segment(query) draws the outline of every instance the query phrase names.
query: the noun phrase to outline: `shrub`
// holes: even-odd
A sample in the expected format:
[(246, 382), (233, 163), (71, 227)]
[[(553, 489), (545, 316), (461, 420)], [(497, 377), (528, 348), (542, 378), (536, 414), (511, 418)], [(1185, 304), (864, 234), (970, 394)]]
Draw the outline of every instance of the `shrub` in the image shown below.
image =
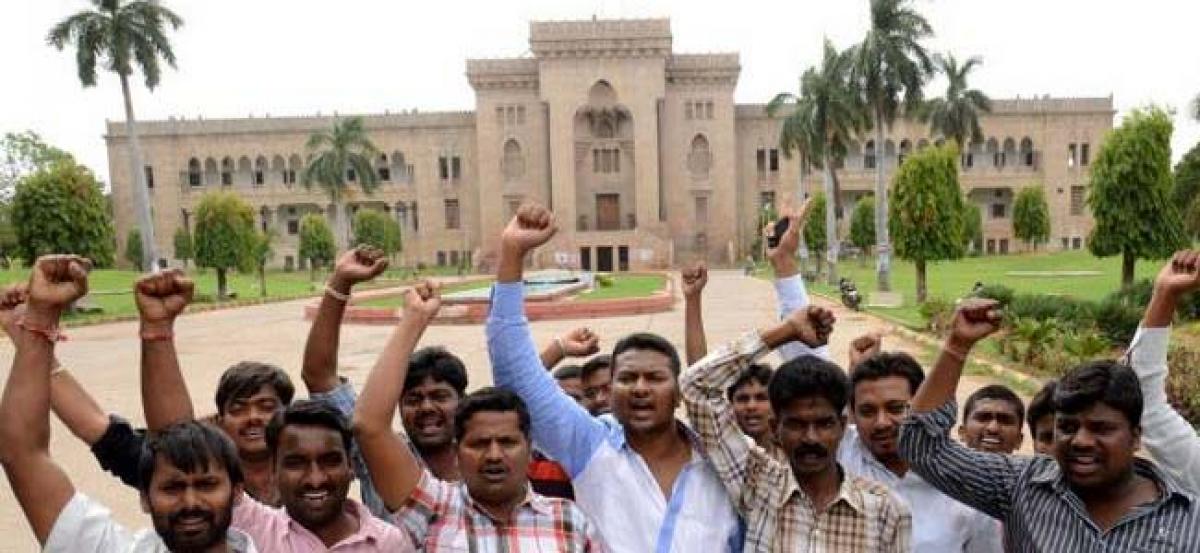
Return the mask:
[(952, 302), (940, 297), (933, 297), (925, 300), (918, 308), (919, 314), (923, 317), (926, 322), (926, 329), (940, 336), (948, 330), (953, 318), (955, 306)]
[(1186, 419), (1194, 425), (1200, 424), (1200, 352), (1183, 346), (1174, 346), (1169, 350), (1168, 357), (1169, 374), (1167, 382), (1167, 394), (1174, 408)]
[(999, 303), (1001, 307), (1007, 309), (1012, 303), (1014, 296), (1014, 290), (1006, 286), (998, 284), (990, 284), (982, 287), (975, 295), (976, 297), (995, 300)]
[(1095, 324), (1102, 335), (1115, 347), (1123, 347), (1131, 340), (1140, 322), (1143, 312), (1143, 307), (1131, 305), (1121, 300), (1116, 294), (1112, 294), (1100, 303), (1096, 309)]
[(1077, 329), (1086, 328), (1092, 325), (1096, 317), (1096, 308), (1092, 302), (1077, 299), (1066, 296), (1057, 296), (1041, 294), (1016, 294), (1012, 298), (1008, 308), (1010, 317), (1043, 321), (1056, 318), (1060, 324), (1069, 329)]

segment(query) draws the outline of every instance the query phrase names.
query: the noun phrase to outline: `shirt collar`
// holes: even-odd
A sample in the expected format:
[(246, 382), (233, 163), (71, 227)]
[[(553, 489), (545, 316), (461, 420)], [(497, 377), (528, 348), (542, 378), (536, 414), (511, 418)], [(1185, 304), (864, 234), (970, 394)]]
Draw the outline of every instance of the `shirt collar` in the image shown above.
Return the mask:
[[(514, 513), (523, 508), (528, 508), (540, 514), (545, 515), (552, 514), (552, 508), (547, 498), (534, 492), (527, 482), (525, 489), (525, 497), (514, 509)], [(489, 518), (495, 520), (490, 512), (472, 498), (465, 482), (458, 482), (459, 489), (464, 500), (471, 510)]]
[[(374, 518), (372, 514), (361, 504), (350, 498), (346, 498), (342, 509), (346, 510), (359, 521), (358, 531), (344, 539), (339, 543), (356, 543), (360, 541), (371, 543), (377, 543), (381, 541), (383, 528), (378, 525), (382, 523)], [(287, 531), (313, 535), (315, 538), (315, 533), (304, 527), (300, 523), (288, 516)]]
[[(839, 473), (840, 481), (837, 494), (827, 509), (840, 502), (844, 502), (860, 514), (866, 514), (866, 507), (863, 501), (862, 492), (859, 488), (862, 486), (857, 477), (846, 472), (841, 463), (835, 463)], [(793, 472), (793, 477), (789, 479), (791, 488), (787, 496), (796, 495), (805, 496)]]

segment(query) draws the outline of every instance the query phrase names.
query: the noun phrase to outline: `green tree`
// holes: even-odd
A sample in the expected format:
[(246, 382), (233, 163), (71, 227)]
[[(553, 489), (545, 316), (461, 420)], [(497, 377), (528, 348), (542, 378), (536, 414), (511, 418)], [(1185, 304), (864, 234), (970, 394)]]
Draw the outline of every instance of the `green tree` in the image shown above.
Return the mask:
[(255, 232), (253, 237), (252, 250), (251, 254), (258, 278), (261, 298), (268, 296), (266, 273), (266, 266), (274, 256), (273, 243), (276, 237), (276, 235), (273, 230)]
[(870, 248), (874, 245), (876, 236), (874, 225), (874, 198), (869, 196), (861, 199), (856, 203), (851, 217), (850, 234), (850, 242), (862, 251), (860, 258), (860, 265), (865, 266), (867, 256)]
[[(933, 72), (933, 64), (921, 41), (933, 34), (932, 27), (921, 14), (909, 5), (910, 0), (871, 0), (870, 15), (871, 25), (862, 42), (855, 47), (854, 76), (864, 93), (874, 131), (874, 142), (878, 152), (882, 152), (885, 128), (890, 129), (898, 115), (909, 113), (915, 114), (923, 102), (923, 85)], [(888, 216), (890, 212), (887, 183), (885, 176), (887, 161), (882, 157), (876, 164), (876, 180), (875, 184), (878, 269), (878, 290), (890, 291), (890, 245)]]
[(354, 193), (350, 183), (356, 182), (364, 194), (370, 195), (378, 186), (378, 177), (374, 169), (374, 161), (380, 154), (368, 137), (361, 117), (353, 117), (345, 119), (337, 119), (330, 130), (313, 133), (306, 144), (311, 157), (301, 176), (302, 184), (308, 188), (316, 185), (325, 191), (335, 207), (336, 243), (339, 248), (345, 248), (349, 233), (344, 205), (345, 196)]
[(395, 255), (401, 252), (403, 248), (403, 243), (402, 230), (398, 221), (392, 218), (387, 218), (387, 224), (385, 227), (385, 252), (394, 263)]
[(950, 145), (925, 149), (908, 157), (898, 170), (892, 186), (893, 201), (890, 207), (889, 220), (891, 234), (896, 237), (896, 253), (899, 257), (913, 262), (916, 269), (917, 302), (924, 302), (927, 296), (926, 262), (958, 258), (964, 254), (963, 226), (965, 209), (958, 179), (958, 148)]
[(95, 265), (104, 267), (113, 265), (116, 240), (111, 218), (107, 212), (101, 186), (89, 169), (72, 161), (61, 161), (25, 177), (17, 184), (11, 207), (11, 219), (16, 237), (18, 256), (31, 265), (38, 256), (54, 253), (78, 254), (90, 258)]
[(968, 201), (964, 201), (963, 224), (963, 242), (964, 246), (968, 251), (973, 249), (977, 251), (982, 248), (983, 241), (982, 222), (982, 211), (979, 205), (973, 202)]
[(1200, 237), (1200, 220), (1195, 216), (1200, 214), (1200, 205), (1197, 201), (1197, 197), (1200, 196), (1200, 142), (1188, 151), (1174, 168), (1174, 182), (1172, 196), (1174, 204), (1184, 210), (1186, 227), (1191, 237), (1195, 238)]
[(1013, 223), (1014, 235), (1036, 251), (1039, 244), (1044, 244), (1049, 240), (1050, 232), (1050, 214), (1043, 187), (1038, 183), (1021, 189), (1018, 193), (1014, 203), (1013, 214)]
[(1190, 104), (1191, 110), (1191, 114), (1194, 120), (1200, 121), (1200, 94), (1198, 94), (1192, 101)]
[(135, 65), (142, 71), (146, 88), (153, 90), (161, 80), (160, 60), (175, 68), (176, 59), (167, 32), (168, 28), (179, 29), (184, 20), (155, 0), (91, 0), (94, 8), (78, 12), (59, 22), (48, 33), (47, 42), (60, 51), (70, 44), (74, 49), (78, 77), (84, 87), (95, 86), (97, 77), (97, 63), (117, 74), (120, 82), (124, 103), (132, 185), (131, 195), (140, 228), (145, 230), (142, 237), (145, 260), (141, 266), (154, 267), (158, 258), (143, 159), (136, 129), (129, 80)]
[(173, 238), (174, 252), (174, 258), (183, 262), (186, 269), (188, 261), (194, 258), (194, 242), (191, 234), (186, 227), (179, 227), (176, 231)]
[(310, 263), (310, 280), (316, 281), (315, 275), (318, 267), (334, 260), (336, 253), (336, 248), (334, 236), (324, 216), (314, 213), (310, 213), (301, 218), (300, 225), (299, 256)]
[(354, 245), (363, 244), (372, 246), (388, 253), (389, 240), (388, 231), (389, 218), (380, 211), (365, 209), (361, 209), (354, 215), (353, 224)]
[(968, 87), (967, 80), (969, 72), (982, 63), (981, 57), (972, 57), (960, 65), (954, 56), (949, 54), (945, 56), (935, 55), (934, 59), (938, 71), (945, 75), (948, 81), (945, 97), (931, 99), (920, 109), (920, 119), (929, 124), (931, 133), (953, 139), (960, 149), (966, 148), (969, 144), (982, 141), (983, 135), (979, 121), (980, 114), (991, 112), (991, 100), (982, 91)]
[(224, 300), (227, 296), (227, 272), (232, 269), (247, 271), (253, 267), (255, 239), (254, 209), (233, 192), (212, 192), (204, 195), (197, 206), (195, 217), (195, 260), (197, 266), (216, 269), (218, 284), (218, 298)]
[[(821, 272), (822, 258), (827, 251), (829, 243), (826, 225), (821, 219), (814, 217), (807, 217), (803, 231), (803, 235), (807, 248), (813, 253), (816, 260), (817, 273)], [(813, 196), (810, 208), (810, 213), (821, 213), (826, 210), (828, 203), (825, 193), (818, 193)]]
[(22, 178), (36, 171), (47, 168), (60, 161), (75, 163), (75, 159), (67, 152), (47, 143), (35, 132), (29, 130), (19, 133), (6, 133), (0, 140), (0, 200), (7, 200), (12, 196), (16, 185)]
[(1127, 287), (1133, 283), (1136, 259), (1164, 259), (1187, 244), (1181, 214), (1171, 198), (1172, 180), (1170, 161), (1170, 142), (1173, 126), (1170, 115), (1160, 108), (1152, 106), (1130, 112), (1119, 127), (1108, 134), (1091, 168), (1088, 202), (1096, 223), (1087, 241), (1088, 249), (1099, 258), (1122, 254), (1122, 286)]
[(141, 234), (139, 230), (135, 228), (129, 231), (125, 245), (124, 259), (128, 261), (137, 271), (143, 271), (147, 269), (141, 265), (144, 260), (142, 249)]
[(852, 58), (849, 52), (840, 52), (826, 38), (821, 66), (807, 69), (800, 78), (800, 96), (787, 93), (777, 94), (766, 106), (767, 115), (774, 117), (787, 105), (793, 108), (781, 127), (780, 146), (785, 156), (790, 158), (793, 151), (799, 151), (806, 162), (823, 169), (825, 198), (834, 198), (824, 206), (825, 235), (829, 237), (828, 264), (828, 281), (832, 285), (837, 283), (836, 263), (838, 258), (839, 241), (837, 237), (837, 209), (840, 198), (833, 167), (845, 157), (848, 143), (853, 133), (860, 131), (866, 125), (860, 98), (850, 78)]

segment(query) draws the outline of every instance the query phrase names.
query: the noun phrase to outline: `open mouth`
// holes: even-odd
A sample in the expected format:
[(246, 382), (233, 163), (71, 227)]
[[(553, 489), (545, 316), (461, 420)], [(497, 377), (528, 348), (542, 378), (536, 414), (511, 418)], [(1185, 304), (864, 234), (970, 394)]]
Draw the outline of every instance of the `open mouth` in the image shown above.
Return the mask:
[(1089, 475), (1097, 472), (1100, 468), (1100, 464), (1098, 458), (1093, 455), (1075, 455), (1067, 457), (1067, 465), (1070, 472), (1080, 475)]
[(254, 426), (256, 427), (245, 428), (238, 434), (246, 441), (260, 441), (265, 439), (265, 431), (263, 427)]
[(431, 416), (419, 417), (416, 421), (415, 425), (418, 432), (424, 435), (437, 435), (442, 433), (446, 427), (444, 419), (441, 416), (433, 415)]
[(176, 519), (175, 524), (175, 529), (178, 533), (185, 534), (196, 534), (204, 532), (209, 528), (210, 524), (208, 518), (203, 516), (188, 516)]
[(1002, 441), (999, 437), (989, 436), (985, 436), (980, 438), (980, 444), (981, 448), (993, 450), (1001, 449), (1002, 445)]
[(498, 465), (493, 465), (482, 468), (480, 473), (484, 480), (490, 483), (499, 483), (504, 481), (508, 475), (508, 471), (505, 467)]

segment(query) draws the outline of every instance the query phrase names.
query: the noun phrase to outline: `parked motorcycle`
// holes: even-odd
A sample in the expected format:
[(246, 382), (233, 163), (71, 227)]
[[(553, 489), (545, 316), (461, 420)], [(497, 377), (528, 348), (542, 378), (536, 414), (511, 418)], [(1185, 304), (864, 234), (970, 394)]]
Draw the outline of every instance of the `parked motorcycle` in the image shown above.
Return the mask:
[(839, 280), (839, 287), (841, 298), (843, 305), (855, 311), (859, 311), (862, 298), (854, 283), (844, 277)]

